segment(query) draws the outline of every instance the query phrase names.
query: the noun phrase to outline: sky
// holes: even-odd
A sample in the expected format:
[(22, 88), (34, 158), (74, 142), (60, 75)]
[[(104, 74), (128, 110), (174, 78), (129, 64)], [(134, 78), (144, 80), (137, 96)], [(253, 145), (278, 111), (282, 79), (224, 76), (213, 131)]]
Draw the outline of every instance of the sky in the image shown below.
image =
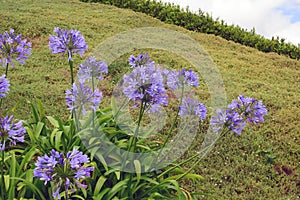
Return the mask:
[(189, 6), (189, 10), (197, 12), (199, 8), (203, 11), (209, 13), (215, 19), (217, 18), (222, 19), (228, 24), (235, 24), (250, 31), (254, 27), (257, 34), (263, 35), (267, 38), (277, 37), (284, 38), (288, 42), (290, 42), (296, 45), (300, 44), (300, 0), (161, 0), (164, 2), (170, 2), (179, 5), (183, 8)]

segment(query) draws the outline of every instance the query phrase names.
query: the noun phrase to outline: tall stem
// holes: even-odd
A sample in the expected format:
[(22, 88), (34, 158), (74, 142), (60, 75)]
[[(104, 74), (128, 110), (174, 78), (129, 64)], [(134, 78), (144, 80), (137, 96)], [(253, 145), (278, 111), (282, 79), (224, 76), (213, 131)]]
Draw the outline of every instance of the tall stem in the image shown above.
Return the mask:
[(71, 87), (74, 82), (73, 69), (73, 65), (72, 52), (70, 52), (72, 51), (68, 52), (68, 60), (70, 68), (71, 80)]
[(5, 76), (7, 79), (8, 75), (8, 68), (9, 64), (7, 63), (5, 72)]
[[(72, 88), (74, 81), (73, 70), (73, 66), (72, 53), (71, 52), (67, 53), (69, 54), (68, 57), (69, 55), (68, 59), (70, 60), (68, 60), (70, 68), (71, 80), (71, 88)], [(75, 115), (75, 109), (74, 111), (73, 109), (71, 118), (73, 119)]]
[[(199, 164), (202, 159), (204, 155), (202, 155), (187, 171), (176, 179), (177, 180), (178, 180), (184, 177), (188, 174)], [(218, 139), (214, 141), (208, 146), (204, 148), (201, 152), (207, 151), (211, 151), (214, 146), (218, 140), (220, 138), (226, 135), (229, 131), (229, 130), (226, 131), (221, 133), (221, 135)]]
[(72, 119), (74, 119), (75, 127), (76, 130), (79, 131), (79, 123), (78, 125), (80, 117), (80, 113), (82, 112), (81, 109), (79, 110), (78, 115), (77, 117), (76, 111), (77, 110), (73, 109), (72, 114)]
[(124, 107), (128, 106), (128, 105), (130, 102), (130, 100), (126, 99), (125, 98), (123, 102), (120, 107), (119, 109), (118, 107), (118, 109), (115, 115), (114, 114), (114, 119), (117, 121), (118, 118), (120, 113), (121, 113), (121, 111)]
[[(167, 137), (164, 142), (162, 146), (159, 151), (158, 155), (157, 156), (157, 160), (159, 160), (159, 158), (160, 157), (163, 150), (166, 144), (171, 136), (171, 134), (174, 128), (179, 115), (179, 109), (178, 107), (176, 114), (176, 115), (169, 130), (168, 131)], [(180, 103), (179, 105), (183, 104), (182, 103), (184, 90), (184, 84), (182, 84), (181, 93), (180, 99)], [(160, 160), (162, 161), (165, 159), (163, 158), (161, 159)]]
[[(142, 99), (141, 102), (140, 111), (139, 115), (138, 124), (134, 133), (133, 137), (131, 137), (129, 142), (128, 152), (132, 151), (133, 152), (135, 151), (137, 139), (138, 134), (143, 115), (145, 110), (146, 104), (145, 104)], [(127, 187), (128, 187), (128, 196), (130, 200), (134, 200), (133, 195), (131, 189), (131, 187), (133, 175), (131, 172), (129, 179)]]
[[(95, 121), (94, 123), (95, 117), (95, 112), (93, 109), (92, 114), (92, 118), (93, 132), (94, 133), (95, 129), (94, 131), (95, 127)], [(92, 90), (94, 94), (95, 90), (95, 86), (94, 83), (95, 85), (94, 80), (94, 76), (92, 76)]]
[(73, 85), (74, 81), (73, 68), (73, 60), (69, 60), (70, 71), (71, 77), (71, 87)]
[[(2, 156), (1, 157), (2, 161), (1, 159), (1, 166), (2, 164), (1, 171), (1, 179), (2, 185), (1, 183), (2, 189), (1, 187), (2, 192), (1, 192), (2, 194), (1, 195), (3, 200), (7, 199), (5, 197), (6, 192), (5, 189), (4, 171), (4, 149), (1, 153)], [(3, 138), (2, 140), (2, 144), (4, 145), (4, 141), (5, 142)]]
[[(168, 132), (168, 134), (166, 140), (165, 140), (163, 145), (162, 148), (164, 148), (169, 139), (174, 128), (179, 115), (179, 109), (178, 107), (176, 115), (170, 128)], [(180, 104), (178, 105), (182, 105), (182, 104), (184, 89), (184, 84), (182, 84), (181, 93), (180, 100)]]
[[(199, 152), (195, 154), (186, 160), (185, 160), (174, 166), (168, 169), (162, 173), (157, 176), (157, 178), (159, 178), (172, 171), (178, 167), (186, 163), (187, 163), (195, 158), (199, 156), (199, 154), (212, 149), (215, 144), (216, 144), (219, 139), (220, 138), (226, 135), (226, 134), (231, 131), (229, 130), (226, 131), (221, 133), (221, 134), (218, 138), (218, 139), (214, 141), (209, 145), (204, 148)], [(203, 157), (203, 156), (199, 158), (194, 165), (181, 176), (178, 178), (177, 179), (177, 180), (184, 177), (185, 176), (200, 162)]]
[[(70, 160), (68, 159), (64, 159), (63, 172), (64, 175), (67, 175), (68, 173), (69, 168), (70, 166), (69, 164)], [(68, 197), (68, 186), (67, 184), (68, 180), (67, 182), (68, 177), (67, 176), (65, 177), (64, 178), (65, 194), (65, 200), (66, 200), (70, 199)]]
[(64, 199), (68, 200), (68, 187), (66, 183), (65, 186), (65, 196), (66, 198)]
[(132, 150), (130, 149), (133, 148), (132, 151), (136, 150), (135, 149), (136, 143), (136, 139), (138, 135), (139, 130), (141, 121), (142, 121), (143, 114), (145, 110), (145, 104), (142, 100), (141, 103), (140, 111), (139, 115), (138, 124), (136, 128), (133, 136), (130, 140), (128, 151)]

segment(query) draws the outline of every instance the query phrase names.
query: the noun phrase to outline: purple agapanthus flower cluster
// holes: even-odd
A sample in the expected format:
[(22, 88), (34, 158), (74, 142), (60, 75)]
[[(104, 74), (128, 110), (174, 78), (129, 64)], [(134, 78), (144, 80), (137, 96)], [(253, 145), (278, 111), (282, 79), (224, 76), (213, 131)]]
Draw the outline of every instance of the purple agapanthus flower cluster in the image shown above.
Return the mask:
[(0, 34), (0, 65), (1, 63), (3, 67), (6, 67), (10, 63), (13, 67), (14, 65), (13, 59), (14, 61), (14, 59), (20, 63), (21, 65), (25, 64), (25, 59), (26, 61), (31, 53), (31, 42), (27, 42), (27, 38), (22, 40), (22, 36), (21, 34), (17, 35), (14, 34), (14, 30), (12, 29), (8, 32), (4, 32), (4, 34)]
[(177, 71), (173, 70), (163, 70), (157, 67), (153, 61), (149, 57), (147, 53), (145, 54), (140, 54), (136, 57), (131, 55), (129, 59), (129, 64), (134, 70), (128, 75), (124, 75), (123, 80), (123, 92), (129, 99), (135, 102), (145, 103), (146, 105), (150, 107), (149, 112), (159, 112), (161, 105), (166, 105), (168, 104), (166, 91), (166, 87), (175, 90), (179, 88), (183, 88), (183, 85), (195, 86), (195, 87), (199, 85), (198, 80), (198, 76), (192, 69), (188, 70), (182, 69)]
[(86, 108), (88, 107), (95, 111), (96, 111), (97, 108), (101, 101), (102, 95), (101, 91), (97, 88), (93, 91), (86, 83), (85, 80), (80, 80), (78, 85), (74, 82), (70, 90), (66, 90), (66, 104), (72, 112), (76, 109), (77, 110), (81, 111), (82, 115), (86, 115)]
[(186, 70), (187, 69), (183, 69), (176, 71), (172, 70), (168, 71), (170, 70), (165, 71), (166, 80), (166, 84), (170, 89), (175, 90), (179, 88), (181, 88), (185, 85), (191, 86), (195, 86), (195, 87), (199, 86), (198, 77), (198, 76), (192, 69)]
[(13, 123), (13, 116), (8, 117), (7, 115), (6, 117), (2, 118), (0, 118), (0, 151), (5, 151), (6, 141), (9, 141), (11, 145), (16, 145), (17, 142), (24, 142), (24, 134), (26, 131), (22, 125), (22, 121), (16, 122), (18, 123)]
[(36, 167), (34, 170), (34, 176), (45, 182), (45, 185), (51, 181), (55, 183), (55, 187), (53, 189), (53, 198), (61, 199), (59, 194), (61, 187), (72, 192), (76, 191), (76, 186), (80, 188), (86, 188), (87, 186), (81, 182), (86, 178), (91, 176), (91, 172), (94, 171), (94, 167), (91, 167), (89, 163), (89, 158), (77, 149), (75, 148), (69, 152), (65, 155), (56, 151), (53, 148), (50, 153), (50, 156), (46, 155), (39, 157), (36, 163), (35, 162)]
[(10, 84), (9, 81), (5, 76), (6, 75), (2, 75), (0, 78), (0, 98), (4, 98), (6, 95), (7, 92), (8, 94)]
[(84, 116), (87, 113), (86, 108), (91, 108), (95, 112), (100, 103), (102, 98), (102, 93), (97, 87), (95, 90), (95, 83), (91, 80), (94, 78), (99, 79), (103, 79), (103, 74), (108, 73), (108, 68), (107, 64), (102, 61), (98, 61), (93, 57), (88, 57), (84, 63), (79, 65), (79, 70), (78, 72), (79, 80), (78, 84), (73, 83), (71, 89), (66, 91), (66, 104), (69, 108), (73, 114), (73, 110), (79, 110)]
[(88, 46), (84, 38), (81, 34), (80, 31), (75, 30), (71, 30), (59, 28), (58, 27), (54, 29), (54, 33), (56, 33), (56, 35), (51, 35), (49, 38), (49, 46), (52, 51), (53, 54), (65, 53), (67, 52), (69, 61), (72, 60), (72, 55), (75, 54), (79, 54), (81, 57), (88, 48)]
[(80, 78), (81, 79), (85, 79), (96, 78), (100, 80), (104, 79), (103, 78), (103, 74), (109, 73), (108, 72), (108, 67), (106, 63), (102, 61), (95, 61), (97, 60), (93, 57), (88, 57), (85, 62), (85, 63), (79, 65), (79, 69), (78, 74)]
[(148, 54), (149, 53), (142, 54), (142, 53), (140, 54), (136, 57), (133, 55), (130, 56), (128, 61), (130, 66), (134, 68), (134, 67), (143, 66), (147, 66), (156, 64), (153, 62), (155, 61), (150, 60), (150, 58)]
[(183, 98), (181, 107), (180, 105), (179, 108), (179, 116), (194, 115), (198, 116), (200, 120), (202, 120), (206, 118), (207, 112), (206, 107), (202, 104), (198, 102), (199, 101), (193, 99), (189, 97), (187, 98)]
[(226, 111), (217, 110), (217, 115), (213, 116), (210, 123), (213, 128), (215, 132), (219, 132), (223, 125), (227, 127), (232, 131), (240, 135), (242, 130), (244, 129), (247, 123), (250, 124), (259, 124), (263, 122), (264, 122), (264, 117), (267, 113), (267, 109), (266, 108), (262, 103), (262, 101), (259, 101), (255, 99), (248, 97), (244, 97), (244, 95), (240, 95), (237, 99), (238, 100), (233, 100), (231, 104), (228, 107)]
[(163, 71), (155, 66), (152, 61), (148, 60), (143, 65), (139, 65), (139, 63), (135, 66), (132, 72), (128, 75), (124, 75), (123, 80), (124, 81), (123, 86), (123, 93), (131, 100), (135, 102), (142, 103), (150, 108), (148, 112), (159, 112), (160, 106), (168, 104), (167, 99), (166, 90), (164, 86), (164, 80)]

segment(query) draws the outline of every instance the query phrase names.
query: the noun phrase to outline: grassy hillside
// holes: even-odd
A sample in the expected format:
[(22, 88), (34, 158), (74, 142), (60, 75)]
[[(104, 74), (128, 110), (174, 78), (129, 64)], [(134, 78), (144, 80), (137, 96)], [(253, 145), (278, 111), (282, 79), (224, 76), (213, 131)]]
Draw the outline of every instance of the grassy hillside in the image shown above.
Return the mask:
[[(297, 199), (300, 194), (300, 129), (299, 125), (300, 117), (299, 87), (300, 77), (300, 62), (272, 53), (266, 54), (254, 49), (231, 42), (215, 36), (191, 32), (179, 27), (164, 24), (157, 20), (143, 14), (106, 5), (84, 3), (74, 0), (42, 0), (38, 1), (28, 0), (6, 0), (0, 2), (0, 33), (13, 28), (16, 33), (21, 33), (33, 43), (32, 55), (24, 66), (16, 65), (8, 74), (12, 84), (10, 92), (4, 104), (21, 119), (28, 119), (30, 111), (29, 101), (35, 102), (39, 98), (43, 103), (48, 115), (68, 116), (64, 102), (64, 90), (68, 89), (69, 79), (67, 60), (51, 54), (48, 48), (48, 37), (53, 31), (54, 27), (70, 28), (80, 30), (85, 37), (91, 51), (102, 41), (120, 32), (139, 27), (165, 27), (185, 33), (197, 41), (209, 53), (221, 72), (229, 100), (236, 98), (240, 93), (263, 100), (269, 111), (264, 125), (258, 128), (248, 129), (242, 133), (241, 137), (232, 134), (219, 142), (211, 153), (203, 159), (202, 163), (197, 167), (196, 172), (204, 176), (206, 180), (196, 185), (184, 182), (186, 188), (203, 192), (210, 195), (206, 199)], [(103, 87), (106, 98), (104, 104), (108, 104), (111, 91), (114, 84), (113, 80), (124, 71), (123, 66), (126, 62), (128, 55), (125, 55), (109, 67), (110, 77), (105, 79)], [(185, 66), (189, 64), (184, 60), (167, 52), (147, 49), (153, 59), (157, 62), (174, 67)], [(205, 86), (198, 93), (205, 103), (209, 98), (208, 93)], [(190, 152), (196, 151), (199, 146), (195, 143)], [(80, 63), (80, 59), (76, 58), (74, 63)], [(18, 102), (18, 106), (14, 107)]]
[(214, 19), (211, 15), (200, 10), (197, 12), (191, 12), (188, 8), (184, 9), (178, 5), (171, 3), (165, 3), (160, 1), (138, 0), (80, 0), (84, 2), (100, 2), (105, 4), (112, 5), (122, 8), (127, 8), (137, 12), (141, 12), (167, 23), (183, 27), (189, 30), (198, 32), (216, 35), (228, 40), (236, 42), (240, 44), (255, 48), (263, 52), (275, 52), (281, 55), (285, 55), (291, 58), (299, 60), (300, 52), (300, 48), (290, 43), (285, 42), (285, 39), (273, 37), (271, 40), (255, 33), (255, 28), (249, 31), (237, 25), (228, 25), (224, 20)]

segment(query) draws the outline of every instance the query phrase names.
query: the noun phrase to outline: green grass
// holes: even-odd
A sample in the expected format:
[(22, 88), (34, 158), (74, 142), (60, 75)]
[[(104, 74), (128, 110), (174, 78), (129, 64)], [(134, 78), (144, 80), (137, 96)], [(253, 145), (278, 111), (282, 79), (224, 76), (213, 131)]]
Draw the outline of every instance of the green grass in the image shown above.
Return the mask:
[[(120, 32), (139, 27), (165, 27), (185, 33), (194, 39), (209, 53), (221, 72), (229, 100), (236, 98), (240, 93), (263, 100), (269, 111), (264, 123), (261, 127), (247, 128), (240, 137), (236, 135), (230, 135), (219, 142), (211, 153), (205, 157), (195, 171), (205, 177), (205, 181), (195, 185), (188, 182), (183, 186), (189, 190), (202, 191), (210, 195), (203, 199), (298, 199), (300, 194), (300, 138), (299, 115), (300, 111), (299, 92), (300, 62), (272, 53), (267, 54), (211, 35), (191, 32), (179, 27), (164, 24), (146, 15), (106, 5), (84, 3), (74, 0), (42, 0), (38, 1), (30, 0), (6, 0), (0, 2), (0, 33), (13, 28), (16, 33), (21, 33), (33, 43), (32, 55), (24, 66), (16, 65), (14, 69), (10, 68), (8, 76), (12, 84), (10, 93), (3, 103), (10, 111), (18, 102), (18, 107), (12, 111), (20, 119), (28, 120), (30, 112), (28, 101), (35, 102), (38, 98), (43, 102), (47, 115), (58, 115), (65, 118), (68, 114), (64, 101), (64, 90), (68, 88), (70, 79), (66, 57), (62, 59), (48, 50), (48, 38), (55, 27), (70, 28), (80, 30), (85, 37), (91, 51), (102, 41)], [(106, 97), (104, 104), (109, 104), (109, 99), (114, 83), (127, 70), (123, 66), (129, 54), (122, 57), (108, 69), (111, 73), (102, 86)], [(175, 68), (188, 65), (188, 63), (176, 56), (163, 51), (147, 49), (156, 62), (163, 63)], [(205, 103), (209, 101), (209, 93), (204, 85), (197, 93)], [(200, 147), (201, 143), (197, 140), (186, 156), (190, 155)], [(81, 59), (77, 57), (74, 63), (80, 63)]]

